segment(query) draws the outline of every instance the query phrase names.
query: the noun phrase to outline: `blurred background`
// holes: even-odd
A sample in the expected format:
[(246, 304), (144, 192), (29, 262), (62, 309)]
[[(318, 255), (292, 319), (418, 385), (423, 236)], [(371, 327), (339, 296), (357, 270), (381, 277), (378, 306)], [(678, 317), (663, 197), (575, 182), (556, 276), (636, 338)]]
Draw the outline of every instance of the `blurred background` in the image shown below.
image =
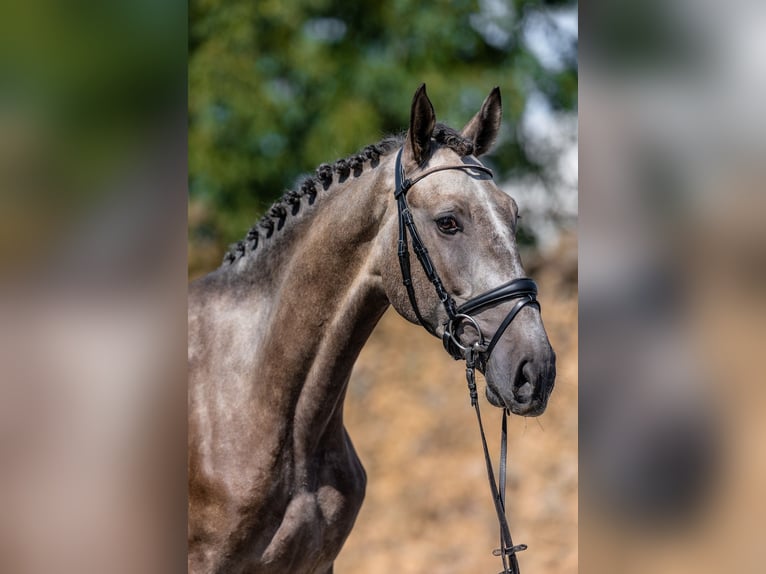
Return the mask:
[[(539, 280), (548, 330), (561, 362), (558, 389), (543, 420), (511, 422), (510, 512), (516, 538), (532, 546), (522, 561), (572, 572), (576, 566), (576, 352), (577, 6), (568, 2), (397, 2), (366, 6), (335, 2), (230, 1), (69, 3), (32, 0), (0, 6), (0, 509), (0, 571), (17, 573), (166, 572), (183, 570), (186, 559), (185, 325), (187, 280), (217, 267), (223, 253), (300, 174), (405, 128), (415, 87), (426, 81), (440, 120), (461, 127), (496, 84), (503, 90), (505, 125), (494, 154), (486, 159), (522, 207), (525, 225), (520, 235), (528, 272)], [(466, 399), (462, 369), (420, 331), (389, 314), (361, 358), (349, 399), (349, 426), (371, 475), (367, 504), (337, 569), (418, 572), (435, 563), (448, 572), (496, 568), (494, 515), (482, 472), (477, 430)], [(497, 418), (489, 430), (496, 451)], [(402, 346), (403, 333), (414, 343)]]
[[(421, 6), (400, 1), (365, 9), (320, 2), (293, 3), (125, 2), (66, 4), (31, 0), (0, 7), (0, 509), (0, 572), (163, 572), (181, 570), (185, 562), (185, 291), (187, 280), (217, 266), (223, 252), (299, 174), (406, 127), (409, 100), (417, 84), (426, 81), (440, 119), (461, 127), (495, 84), (504, 92), (505, 131), (489, 162), (523, 208), (524, 265), (540, 283), (544, 318), (560, 360), (560, 377), (548, 411), (538, 422), (514, 419), (511, 426), (510, 513), (515, 539), (531, 546), (520, 558), (525, 569), (590, 572), (761, 572), (764, 561), (764, 383), (760, 361), (766, 317), (764, 297), (764, 130), (766, 13), (758, 1), (591, 1), (579, 7), (585, 45), (580, 49), (573, 5), (487, 1)], [(479, 450), (460, 370), (420, 331), (387, 314), (360, 359), (348, 399), (348, 423), (371, 477), (367, 502), (337, 568), (422, 571), (438, 563), (453, 572), (493, 569), (494, 519), (477, 462)], [(577, 240), (572, 231), (576, 209), (578, 125), (583, 182), (580, 188)], [(317, 150), (320, 134), (336, 147)], [(582, 553), (575, 548), (578, 509)]]
[[(577, 3), (487, 0), (428, 3), (412, 1), (352, 4), (345, 2), (296, 0), (265, 2), (231, 0), (190, 3), (189, 101), (189, 277), (217, 268), (228, 244), (244, 237), (247, 230), (300, 175), (407, 128), (413, 91), (425, 81), (439, 120), (459, 129), (474, 115), (493, 86), (501, 87), (504, 112), (503, 129), (493, 152), (484, 159), (495, 171), (500, 186), (517, 200), (522, 215), (520, 236), (527, 272), (539, 282), (545, 323), (558, 358), (559, 374), (548, 412), (539, 420), (512, 418), (510, 425), (509, 511), (514, 539), (531, 546), (519, 559), (528, 571), (576, 572), (577, 568), (577, 288), (576, 229), (577, 199)], [(351, 380), (345, 408), (346, 425), (369, 476), (365, 504), (337, 563), (335, 572), (418, 573), (435, 568), (444, 573), (489, 572), (500, 564), (490, 551), (497, 546), (498, 533), (475, 419), (466, 393), (464, 368), (446, 355), (438, 341), (389, 310), (363, 350)], [(493, 453), (499, 452), (499, 413), (484, 401)]]
[(145, 1), (67, 2), (33, 0), (0, 5), (0, 509), (0, 573), (120, 573), (181, 571), (185, 563), (185, 406), (187, 138), (186, 131), (186, 3)]
[(439, 120), (459, 129), (471, 118), (494, 85), (501, 86), (504, 111), (503, 130), (489, 162), (503, 184), (524, 206), (523, 244), (554, 249), (561, 234), (574, 229), (577, 200), (577, 3), (497, 0), (425, 3), (411, 1), (350, 5), (346, 2), (297, 0), (254, 2), (243, 0), (209, 0), (190, 3), (189, 50), (189, 264), (192, 277), (217, 266), (226, 245), (243, 237), (256, 218), (303, 174), (312, 171), (321, 163), (345, 157), (384, 136), (406, 130), (413, 91), (425, 81)]
[(582, 21), (580, 139), (581, 181), (579, 198), (580, 326), (580, 570), (591, 573), (762, 572), (766, 550), (761, 540), (766, 518), (762, 485), (766, 482), (764, 392), (761, 358), (766, 333), (764, 204), (766, 141), (763, 104), (766, 99), (766, 8), (762, 2), (592, 1), (580, 6)]
[[(520, 234), (527, 271), (539, 281), (547, 328), (559, 356), (559, 385), (541, 421), (512, 420), (511, 426), (510, 512), (515, 539), (531, 545), (521, 562), (571, 573), (576, 567), (576, 396), (577, 16), (572, 2), (515, 2), (499, 0), (427, 3), (404, 1), (363, 5), (324, 1), (126, 1), (61, 3), (32, 0), (0, 6), (0, 509), (0, 573), (181, 572), (186, 561), (186, 374), (186, 281), (218, 266), (228, 242), (241, 238), (266, 207), (303, 173), (406, 127), (412, 93), (424, 81), (441, 120), (460, 128), (476, 111), (493, 86), (500, 85), (504, 104), (504, 130), (488, 162), (522, 207), (524, 225)], [(367, 501), (337, 571), (422, 571), (436, 563), (447, 572), (497, 569), (495, 520), (483, 474), (478, 434), (466, 396), (462, 369), (442, 352), (438, 342), (388, 314), (361, 357), (349, 397), (348, 424), (371, 477)], [(496, 451), (498, 413), (492, 411), (491, 440)]]

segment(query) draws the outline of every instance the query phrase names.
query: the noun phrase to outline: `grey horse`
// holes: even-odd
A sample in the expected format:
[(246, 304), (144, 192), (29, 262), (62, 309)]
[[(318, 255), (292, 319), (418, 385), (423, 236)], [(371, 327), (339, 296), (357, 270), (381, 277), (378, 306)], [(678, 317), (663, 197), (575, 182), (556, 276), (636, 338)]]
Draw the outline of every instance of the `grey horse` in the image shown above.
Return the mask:
[[(394, 198), (394, 157), (400, 148), (404, 167), (411, 177), (437, 166), (471, 162), (491, 149), (500, 127), (502, 111), (499, 88), (494, 88), (478, 112), (460, 132), (438, 123), (423, 85), (413, 98), (409, 129), (403, 137), (387, 138), (354, 156), (320, 168), (295, 191), (287, 193), (226, 257), (222, 267), (191, 284), (189, 291), (189, 366), (188, 415), (189, 512), (188, 516), (189, 568), (190, 573), (329, 574), (365, 497), (366, 475), (343, 423), (343, 404), (352, 368), (361, 349), (389, 304), (408, 321), (418, 323), (403, 285), (397, 258), (397, 207)], [(445, 286), (458, 303), (524, 274), (515, 241), (518, 206), (489, 179), (465, 171), (447, 170), (430, 175), (408, 193), (412, 215)], [(524, 307), (500, 340), (485, 371), (489, 403), (520, 415), (535, 416), (543, 412), (555, 380), (555, 358), (537, 308)], [(412, 267), (415, 292), (422, 319), (437, 336), (443, 332), (446, 312), (418, 265)], [(484, 311), (477, 319), (482, 330), (491, 334), (508, 311), (509, 302)]]

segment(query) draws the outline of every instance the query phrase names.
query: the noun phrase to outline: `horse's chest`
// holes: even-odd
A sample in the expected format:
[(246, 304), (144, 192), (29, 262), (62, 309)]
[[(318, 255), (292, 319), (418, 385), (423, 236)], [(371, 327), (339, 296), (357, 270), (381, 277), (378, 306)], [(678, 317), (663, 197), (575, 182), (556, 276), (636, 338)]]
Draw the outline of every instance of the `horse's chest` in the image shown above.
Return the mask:
[(297, 572), (309, 574), (324, 574), (331, 571), (331, 566), (352, 528), (363, 500), (366, 483), (365, 473), (355, 453), (344, 448), (342, 457), (332, 457), (334, 464), (322, 468), (312, 482), (314, 487), (298, 489), (288, 497), (286, 505), (267, 502), (259, 511), (279, 518), (260, 534), (264, 536), (256, 546), (262, 549), (248, 559), (249, 567), (242, 570), (268, 574), (278, 574)]
[(297, 494), (291, 501), (287, 508), (281, 524), (259, 561), (269, 572), (301, 572), (322, 573), (328, 571), (352, 527), (358, 508), (352, 506), (346, 498), (330, 487), (321, 487), (318, 492)]
[(331, 571), (331, 566), (352, 528), (362, 503), (365, 485), (363, 475), (354, 480), (347, 479), (331, 484), (322, 484), (313, 491), (301, 491), (294, 494), (284, 510), (280, 523), (262, 554), (255, 559), (257, 572), (279, 573), (296, 572), (323, 574)]

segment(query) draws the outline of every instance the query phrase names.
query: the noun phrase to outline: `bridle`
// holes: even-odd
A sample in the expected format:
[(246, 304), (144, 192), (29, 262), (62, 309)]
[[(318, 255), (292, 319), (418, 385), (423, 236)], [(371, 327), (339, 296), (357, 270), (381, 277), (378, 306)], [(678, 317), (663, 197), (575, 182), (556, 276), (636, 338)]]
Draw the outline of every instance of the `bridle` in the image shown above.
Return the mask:
[[(482, 172), (492, 177), (494, 172), (481, 164), (465, 164), (434, 167), (413, 179), (406, 178), (401, 159), (402, 151), (401, 147), (396, 156), (395, 175), (396, 186), (394, 196), (397, 201), (399, 226), (398, 255), (403, 281), (411, 305), (418, 321), (427, 331), (438, 337), (436, 331), (423, 318), (418, 306), (411, 274), (408, 241), (408, 232), (412, 239), (412, 247), (428, 279), (433, 285), (438, 297), (446, 312), (448, 319), (445, 323), (442, 339), (445, 350), (456, 360), (464, 359), (469, 348), (461, 343), (455, 330), (464, 321), (469, 321), (479, 336), (478, 347), (475, 343), (470, 348), (477, 350), (481, 366), (485, 367), (495, 346), (519, 311), (528, 304), (538, 308), (536, 283), (530, 278), (520, 278), (512, 280), (475, 297), (458, 306), (446, 290), (415, 225), (406, 197), (407, 191), (420, 181), (436, 172), (448, 170), (475, 171)], [(472, 315), (505, 301), (519, 299), (506, 316), (487, 345), (478, 325)]]
[[(411, 274), (409, 255), (408, 233), (411, 237), (413, 249), (427, 278), (433, 285), (437, 295), (447, 314), (442, 340), (445, 349), (455, 360), (466, 360), (466, 375), (471, 402), (477, 416), (484, 453), (490, 487), (500, 527), (500, 548), (493, 551), (493, 555), (501, 557), (504, 570), (499, 574), (520, 574), (516, 553), (527, 548), (525, 544), (513, 545), (505, 511), (506, 462), (507, 452), (507, 410), (503, 409), (499, 477), (499, 487), (495, 478), (481, 417), (475, 378), (475, 369), (479, 367), (485, 369), (496, 345), (510, 324), (522, 308), (529, 305), (540, 308), (536, 299), (537, 287), (533, 279), (521, 278), (512, 280), (466, 301), (458, 307), (445, 288), (418, 232), (405, 195), (414, 185), (428, 176), (439, 171), (454, 170), (482, 172), (493, 178), (493, 171), (480, 164), (464, 164), (433, 167), (412, 179), (406, 178), (401, 159), (403, 147), (396, 155), (395, 170), (395, 189), (394, 196), (397, 202), (399, 230), (398, 255), (403, 281), (412, 308), (419, 323), (432, 334), (438, 337), (437, 331), (424, 320), (418, 306)], [(500, 303), (512, 300), (517, 300), (487, 344), (482, 332), (474, 315)], [(472, 344), (462, 344), (457, 330), (465, 321), (478, 333), (478, 340)]]

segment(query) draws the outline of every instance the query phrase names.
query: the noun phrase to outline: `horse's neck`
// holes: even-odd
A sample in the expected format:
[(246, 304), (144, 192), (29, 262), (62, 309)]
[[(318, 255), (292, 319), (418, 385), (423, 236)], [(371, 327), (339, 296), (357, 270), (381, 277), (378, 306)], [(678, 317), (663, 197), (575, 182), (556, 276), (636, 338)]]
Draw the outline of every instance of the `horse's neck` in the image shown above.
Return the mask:
[[(291, 441), (294, 451), (311, 450), (328, 437), (340, 437), (342, 405), (346, 384), (358, 354), (388, 304), (375, 268), (375, 239), (384, 220), (389, 198), (382, 187), (386, 166), (382, 165), (321, 193), (315, 204), (293, 221), (288, 221), (264, 252), (223, 269), (230, 294), (227, 314), (236, 325), (225, 330), (244, 329), (246, 341), (222, 349), (229, 370), (239, 370), (235, 378), (241, 381), (228, 392), (247, 395), (225, 401), (227, 405), (246, 405), (257, 412), (239, 413), (241, 420), (258, 420), (257, 426), (282, 430), (282, 440)], [(254, 429), (253, 438), (263, 437), (261, 429)], [(299, 452), (293, 452), (295, 460), (307, 459)]]

